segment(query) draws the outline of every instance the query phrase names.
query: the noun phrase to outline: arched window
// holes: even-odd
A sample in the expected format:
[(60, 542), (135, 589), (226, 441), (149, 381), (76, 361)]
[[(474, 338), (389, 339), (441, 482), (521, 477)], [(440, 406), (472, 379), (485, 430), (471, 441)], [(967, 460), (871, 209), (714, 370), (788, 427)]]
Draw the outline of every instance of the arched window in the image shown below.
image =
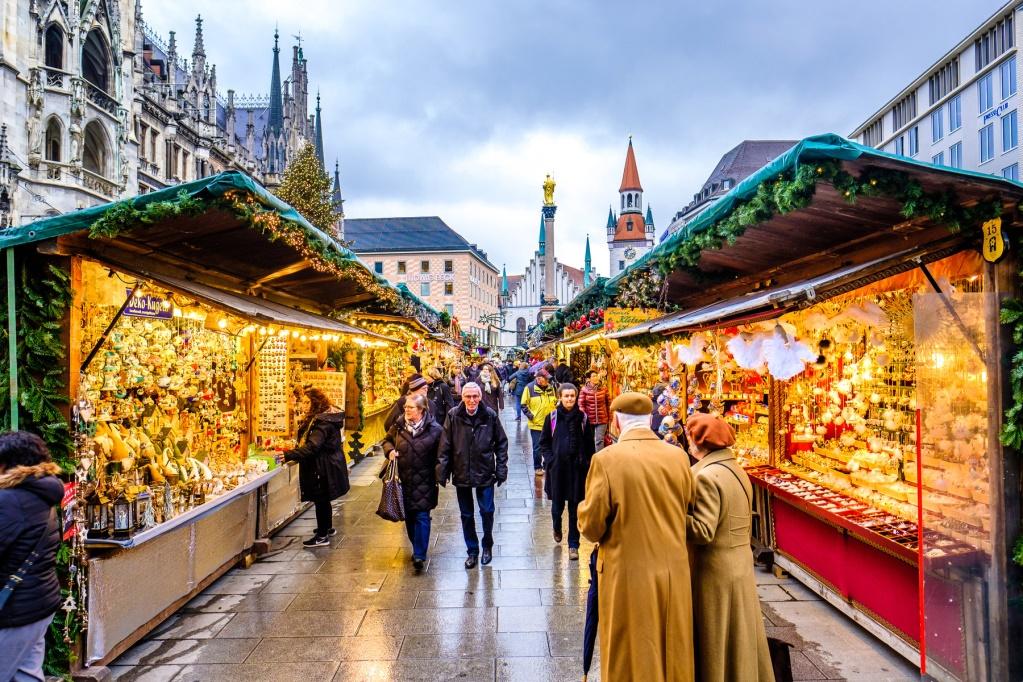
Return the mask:
[(105, 39), (97, 28), (89, 32), (83, 47), (82, 60), (82, 76), (88, 81), (105, 92), (109, 92), (111, 67), (110, 62), (110, 54)]
[(47, 124), (45, 136), (45, 157), (47, 161), (61, 161), (61, 151), (62, 131), (59, 123), (56, 118), (51, 118)]
[(203, 96), (203, 120), (207, 122), (211, 122), (211, 102), (210, 95), (206, 92)]
[(98, 175), (108, 177), (109, 154), (106, 135), (101, 125), (95, 120), (86, 125), (84, 132), (84, 148), (82, 163), (84, 169)]
[(621, 197), (621, 210), (624, 210), (625, 206), (625, 197), (623, 194)]
[(46, 30), (44, 39), (45, 43), (45, 66), (52, 68), (62, 69), (64, 61), (64, 32), (58, 24), (50, 24)]
[(630, 192), (630, 194), (627, 194), (627, 206), (631, 208), (633, 204), (633, 196)]
[(538, 312), (537, 317), (537, 322), (538, 324), (542, 322), (543, 322), (542, 313), (543, 312)]
[(520, 316), (516, 321), (516, 343), (519, 345), (523, 345), (526, 341), (526, 319)]

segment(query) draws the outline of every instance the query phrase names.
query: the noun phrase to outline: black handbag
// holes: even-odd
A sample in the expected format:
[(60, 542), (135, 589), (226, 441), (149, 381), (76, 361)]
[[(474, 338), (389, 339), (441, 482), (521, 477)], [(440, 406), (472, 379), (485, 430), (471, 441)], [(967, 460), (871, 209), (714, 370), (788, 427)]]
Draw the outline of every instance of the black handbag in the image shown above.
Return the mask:
[(25, 574), (34, 564), (39, 557), (39, 552), (45, 539), (50, 535), (51, 528), (55, 515), (53, 509), (51, 509), (46, 524), (42, 533), (32, 550), (15, 573), (10, 575), (0, 592), (0, 610), (2, 610), (16, 588), (24, 579)]
[(402, 489), (397, 470), (397, 460), (392, 460), (388, 465), (386, 473), (383, 479), (381, 498), (376, 514), (386, 520), (394, 522), (405, 521), (405, 514)]

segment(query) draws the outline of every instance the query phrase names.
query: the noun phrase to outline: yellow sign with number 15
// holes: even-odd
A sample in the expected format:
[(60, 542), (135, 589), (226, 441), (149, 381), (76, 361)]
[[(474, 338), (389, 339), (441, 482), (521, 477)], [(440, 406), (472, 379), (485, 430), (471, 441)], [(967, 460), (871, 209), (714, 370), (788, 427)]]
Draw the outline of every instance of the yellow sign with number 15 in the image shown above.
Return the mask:
[(988, 261), (993, 263), (997, 261), (1003, 256), (1005, 249), (1004, 241), (1001, 229), (1002, 223), (1001, 218), (999, 217), (987, 221), (982, 225), (983, 241), (981, 249), (983, 257)]

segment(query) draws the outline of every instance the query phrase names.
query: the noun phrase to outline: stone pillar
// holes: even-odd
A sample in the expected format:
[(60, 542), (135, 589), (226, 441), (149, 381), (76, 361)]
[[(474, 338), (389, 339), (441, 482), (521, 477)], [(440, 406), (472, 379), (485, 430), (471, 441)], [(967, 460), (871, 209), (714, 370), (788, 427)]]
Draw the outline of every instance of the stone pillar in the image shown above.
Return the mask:
[(545, 240), (544, 269), (544, 295), (545, 301), (540, 301), (542, 305), (557, 298), (555, 255), (555, 247), (554, 236), (556, 205), (550, 204), (542, 207), (545, 230), (544, 236)]

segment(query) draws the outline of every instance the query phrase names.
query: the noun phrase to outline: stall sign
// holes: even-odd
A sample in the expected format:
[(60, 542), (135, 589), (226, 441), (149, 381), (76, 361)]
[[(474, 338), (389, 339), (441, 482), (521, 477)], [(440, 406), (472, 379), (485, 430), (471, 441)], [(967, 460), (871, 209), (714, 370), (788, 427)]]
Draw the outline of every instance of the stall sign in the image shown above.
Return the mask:
[(1005, 243), (1001, 228), (1002, 222), (1000, 216), (985, 222), (982, 226), (983, 237), (982, 246), (982, 254), (985, 260), (993, 263), (998, 261), (1003, 256), (1005, 249)]
[(604, 316), (604, 321), (605, 329), (612, 331), (624, 329), (660, 316), (659, 310), (646, 308), (606, 308)]
[(74, 536), (75, 532), (76, 483), (74, 482), (64, 483), (64, 493), (60, 507), (62, 515), (62, 537), (63, 541), (68, 541)]
[(171, 306), (166, 305), (166, 300), (160, 297), (151, 294), (139, 293), (132, 295), (132, 289), (126, 289), (126, 295), (131, 297), (127, 307), (125, 308), (124, 315), (134, 317), (139, 317), (163, 319), (172, 319), (172, 314)]

